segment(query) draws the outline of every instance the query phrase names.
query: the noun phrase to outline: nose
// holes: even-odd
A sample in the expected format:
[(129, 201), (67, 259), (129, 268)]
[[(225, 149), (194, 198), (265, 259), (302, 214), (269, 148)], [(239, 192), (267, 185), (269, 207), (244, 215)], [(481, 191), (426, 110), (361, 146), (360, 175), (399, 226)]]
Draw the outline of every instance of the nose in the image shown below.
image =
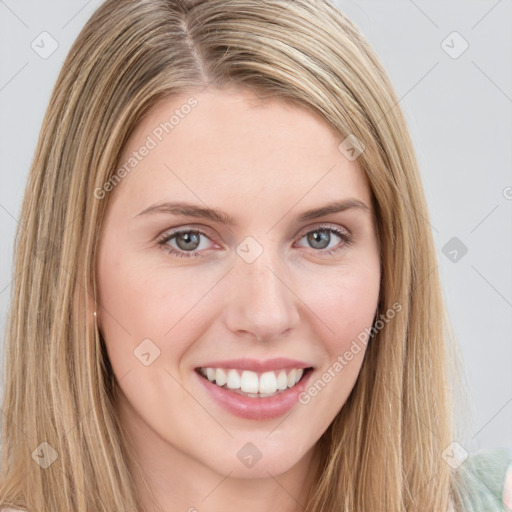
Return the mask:
[(299, 324), (300, 316), (298, 309), (300, 300), (293, 290), (293, 284), (290, 280), (290, 274), (282, 263), (277, 255), (270, 257), (265, 250), (262, 255), (252, 263), (248, 263), (240, 259), (235, 263), (235, 268), (230, 272), (229, 295), (227, 302), (226, 321), (228, 329), (232, 332), (239, 335), (251, 336), (262, 341), (269, 341), (283, 336)]

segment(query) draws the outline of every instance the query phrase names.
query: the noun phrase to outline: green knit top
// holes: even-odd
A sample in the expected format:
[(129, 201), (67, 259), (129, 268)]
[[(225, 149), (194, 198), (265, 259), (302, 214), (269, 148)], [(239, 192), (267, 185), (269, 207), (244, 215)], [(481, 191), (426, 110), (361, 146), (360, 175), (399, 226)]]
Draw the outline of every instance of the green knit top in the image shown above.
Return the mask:
[(475, 512), (512, 512), (502, 501), (507, 471), (512, 465), (512, 448), (501, 447), (492, 449), (481, 450), (469, 456), (456, 471), (458, 477), (464, 479), (467, 483), (470, 490), (465, 493), (461, 493), (464, 511)]

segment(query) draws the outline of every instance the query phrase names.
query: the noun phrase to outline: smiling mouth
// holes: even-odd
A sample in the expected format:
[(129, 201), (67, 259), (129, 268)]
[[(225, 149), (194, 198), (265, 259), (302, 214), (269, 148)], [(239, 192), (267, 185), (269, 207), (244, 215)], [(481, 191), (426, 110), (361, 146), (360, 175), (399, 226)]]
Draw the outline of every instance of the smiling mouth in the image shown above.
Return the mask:
[(248, 370), (200, 367), (195, 370), (199, 375), (219, 387), (241, 395), (253, 398), (264, 398), (278, 395), (297, 385), (313, 368), (290, 368), (259, 373)]

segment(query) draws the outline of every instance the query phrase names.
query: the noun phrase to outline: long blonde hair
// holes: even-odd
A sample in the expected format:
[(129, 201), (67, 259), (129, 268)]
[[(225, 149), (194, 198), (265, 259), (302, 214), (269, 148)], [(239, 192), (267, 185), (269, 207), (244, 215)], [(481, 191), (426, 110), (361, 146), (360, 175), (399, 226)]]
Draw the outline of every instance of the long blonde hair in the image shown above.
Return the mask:
[(108, 0), (97, 9), (70, 49), (51, 96), (27, 182), (15, 246), (14, 281), (6, 336), (0, 489), (0, 502), (40, 512), (70, 511), (135, 512), (141, 508), (129, 467), (129, 451), (115, 412), (117, 385), (89, 305), (95, 296), (95, 259), (98, 236), (107, 201), (96, 198), (95, 192), (115, 174), (123, 146), (141, 117), (161, 99), (180, 93), (231, 84), (250, 88), (262, 98), (282, 98), (317, 112), (340, 134), (340, 143), (349, 136), (365, 145), (357, 160), (368, 179), (376, 212), (382, 271), (379, 311), (383, 313), (397, 302), (403, 309), (370, 340), (358, 379), (346, 403), (318, 443), (322, 459), (306, 507), (307, 512), (448, 511), (450, 496), (459, 507), (462, 482), (442, 457), (443, 450), (457, 438), (454, 390), (462, 389), (452, 333), (445, 310), (427, 208), (413, 146), (396, 93), (380, 60), (355, 26), (328, 0)]

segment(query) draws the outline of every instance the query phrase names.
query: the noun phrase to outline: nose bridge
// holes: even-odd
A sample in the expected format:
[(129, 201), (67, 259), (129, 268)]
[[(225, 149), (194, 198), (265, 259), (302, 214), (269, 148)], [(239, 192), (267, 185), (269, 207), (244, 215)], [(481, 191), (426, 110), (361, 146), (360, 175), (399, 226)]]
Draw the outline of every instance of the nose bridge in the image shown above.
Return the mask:
[[(229, 328), (233, 331), (246, 331), (261, 339), (278, 336), (297, 325), (299, 318), (295, 296), (287, 283), (289, 275), (277, 249), (262, 249), (260, 253), (252, 262), (242, 251), (242, 255), (236, 259), (234, 271), (231, 276), (230, 297), (227, 302), (228, 312), (227, 319)], [(254, 254), (254, 244), (250, 249)], [(241, 248), (248, 248), (241, 243)]]

